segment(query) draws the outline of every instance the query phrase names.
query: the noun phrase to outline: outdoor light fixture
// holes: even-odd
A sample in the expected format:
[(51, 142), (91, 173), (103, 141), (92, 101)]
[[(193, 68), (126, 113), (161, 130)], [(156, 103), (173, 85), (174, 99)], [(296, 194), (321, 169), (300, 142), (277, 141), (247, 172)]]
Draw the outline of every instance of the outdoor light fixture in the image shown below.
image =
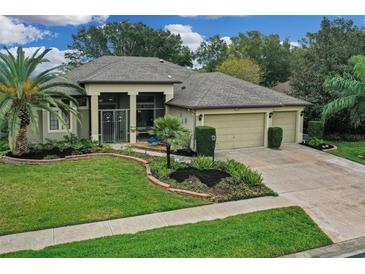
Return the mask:
[(272, 118), (273, 113), (271, 111), (269, 114), (269, 118)]
[(202, 121), (203, 116), (204, 115), (200, 114), (198, 119), (200, 120), (198, 121)]
[(301, 111), (300, 116), (303, 116), (304, 115), (304, 111)]

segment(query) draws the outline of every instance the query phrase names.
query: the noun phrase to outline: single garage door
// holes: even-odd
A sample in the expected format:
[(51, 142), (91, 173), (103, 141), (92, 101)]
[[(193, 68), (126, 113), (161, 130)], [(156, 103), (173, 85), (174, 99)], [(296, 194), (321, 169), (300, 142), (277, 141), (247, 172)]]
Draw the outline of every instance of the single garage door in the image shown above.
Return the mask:
[(281, 127), (283, 130), (283, 143), (293, 143), (295, 142), (296, 132), (296, 112), (274, 112), (272, 118), (272, 126), (275, 127)]
[(264, 128), (265, 114), (261, 113), (257, 114), (231, 114), (209, 115), (205, 115), (204, 120), (204, 125), (209, 126), (216, 128), (216, 132), (217, 136), (216, 145), (217, 149), (226, 149), (248, 147), (264, 146)]

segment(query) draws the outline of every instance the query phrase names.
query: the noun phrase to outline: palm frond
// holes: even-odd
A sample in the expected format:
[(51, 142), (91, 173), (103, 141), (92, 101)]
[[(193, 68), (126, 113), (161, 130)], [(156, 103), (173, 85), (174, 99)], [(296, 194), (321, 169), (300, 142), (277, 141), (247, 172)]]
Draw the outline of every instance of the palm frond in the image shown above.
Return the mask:
[(345, 109), (351, 108), (352, 107), (356, 104), (358, 96), (356, 95), (352, 95), (345, 97), (339, 98), (335, 100), (324, 106), (324, 108), (322, 114), (322, 118), (323, 122), (326, 122), (330, 117), (339, 112)]

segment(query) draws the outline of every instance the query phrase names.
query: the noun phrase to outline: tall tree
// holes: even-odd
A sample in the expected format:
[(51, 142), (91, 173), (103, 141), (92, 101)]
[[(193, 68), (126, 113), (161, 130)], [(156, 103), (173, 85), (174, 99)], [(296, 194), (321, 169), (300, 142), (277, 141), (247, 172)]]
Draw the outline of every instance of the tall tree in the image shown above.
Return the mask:
[(217, 67), (217, 70), (221, 72), (252, 83), (258, 84), (262, 82), (262, 72), (260, 66), (255, 63), (249, 59), (245, 58), (231, 58), (226, 60), (221, 64)]
[(56, 115), (63, 125), (67, 124), (64, 117), (70, 113), (77, 115), (77, 111), (67, 102), (72, 102), (77, 106), (77, 101), (64, 93), (59, 91), (60, 88), (68, 88), (84, 93), (82, 88), (63, 79), (58, 74), (54, 72), (58, 67), (46, 70), (37, 75), (33, 74), (38, 65), (49, 61), (44, 57), (52, 49), (46, 49), (40, 53), (40, 49), (36, 50), (30, 57), (26, 57), (23, 49), (18, 47), (16, 57), (9, 51), (0, 54), (0, 115), (7, 123), (9, 146), (12, 151), (20, 154), (29, 151), (28, 145), (27, 136), (29, 126), (36, 128), (38, 124), (38, 109), (45, 110)]
[(266, 86), (273, 86), (280, 82), (284, 82), (287, 81), (290, 75), (290, 64), (291, 56), (290, 45), (288, 41), (281, 42), (279, 36), (274, 34), (266, 36), (257, 31), (251, 31), (244, 34), (241, 33), (237, 36), (231, 38), (232, 42), (230, 46), (230, 55), (232, 56), (251, 59), (261, 67), (263, 74), (263, 79), (261, 83)]
[(322, 118), (325, 122), (332, 116), (346, 109), (350, 114), (350, 120), (352, 125), (357, 128), (363, 124), (365, 120), (365, 55), (357, 55), (350, 58), (349, 63), (353, 68), (353, 73), (347, 73), (343, 76), (338, 76), (325, 80), (325, 87), (337, 98), (326, 105), (325, 106), (322, 113)]
[(208, 41), (204, 41), (197, 50), (195, 54), (196, 60), (203, 66), (203, 70), (209, 72), (215, 71), (218, 65), (222, 63), (228, 56), (228, 44), (217, 35), (216, 35), (209, 38)]
[[(347, 61), (352, 55), (365, 54), (365, 33), (363, 29), (355, 26), (351, 20), (347, 20), (340, 18), (331, 21), (327, 18), (323, 18), (318, 32), (312, 33), (307, 33), (306, 37), (301, 41), (302, 47), (294, 50), (293, 54), (292, 75), (290, 80), (294, 90), (294, 95), (304, 99), (314, 104), (309, 107), (305, 117), (306, 121), (314, 119), (319, 119), (324, 106), (329, 102), (335, 98), (334, 94), (325, 89), (323, 84), (327, 78), (333, 77), (336, 75), (342, 75), (347, 72), (350, 72), (352, 68)], [(341, 120), (336, 120), (333, 124), (340, 124)], [(344, 120), (346, 115), (342, 115), (341, 115)]]
[(136, 23), (131, 23), (128, 21), (106, 23), (104, 26), (94, 26), (82, 27), (77, 34), (72, 35), (73, 41), (69, 46), (70, 51), (66, 56), (70, 62), (68, 63), (72, 67), (104, 55), (131, 56), (158, 57), (183, 66), (192, 66), (192, 54), (188, 47), (184, 46), (180, 36), (173, 34), (169, 31), (159, 30), (155, 30), (140, 22)]

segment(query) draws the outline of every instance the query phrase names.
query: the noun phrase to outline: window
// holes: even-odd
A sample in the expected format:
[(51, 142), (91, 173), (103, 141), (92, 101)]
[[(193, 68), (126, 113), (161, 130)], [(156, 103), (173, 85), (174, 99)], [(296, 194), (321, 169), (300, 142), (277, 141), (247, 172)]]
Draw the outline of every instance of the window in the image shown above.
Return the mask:
[(55, 113), (48, 112), (49, 116), (48, 114), (49, 131), (67, 131), (67, 129), (71, 129), (71, 117), (70, 113), (63, 113), (59, 110), (57, 110), (58, 113), (62, 115), (66, 125), (63, 124), (59, 119), (57, 114)]

